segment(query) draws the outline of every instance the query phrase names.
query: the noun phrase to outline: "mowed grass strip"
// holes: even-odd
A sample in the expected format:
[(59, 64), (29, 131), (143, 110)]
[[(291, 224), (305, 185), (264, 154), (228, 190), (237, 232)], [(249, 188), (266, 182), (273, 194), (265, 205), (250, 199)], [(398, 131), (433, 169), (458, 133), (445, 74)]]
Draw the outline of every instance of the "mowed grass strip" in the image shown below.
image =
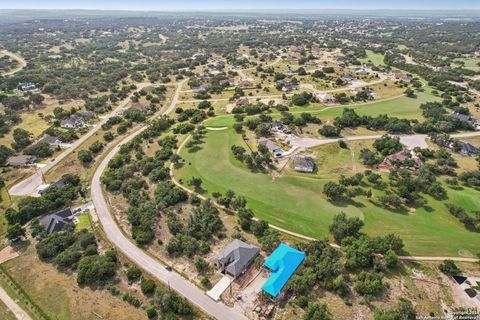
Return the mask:
[[(330, 203), (322, 193), (323, 187), (326, 182), (338, 179), (335, 170), (339, 168), (349, 168), (338, 170), (347, 174), (351, 172), (352, 161), (345, 152), (330, 146), (326, 149), (316, 148), (320, 166), (318, 175), (313, 176), (286, 174), (274, 179), (268, 174), (250, 172), (245, 166), (234, 158), (230, 150), (233, 144), (245, 146), (242, 137), (230, 129), (219, 131), (209, 131), (201, 150), (195, 153), (190, 153), (184, 148), (180, 154), (185, 160), (185, 165), (175, 171), (176, 177), (184, 182), (193, 176), (202, 178), (202, 187), (210, 194), (215, 191), (223, 193), (230, 189), (247, 198), (249, 207), (255, 212), (256, 216), (280, 227), (320, 239), (329, 236), (328, 229), (334, 215), (343, 212), (350, 216), (357, 216), (365, 220), (364, 232), (371, 235), (380, 235), (392, 232), (402, 237), (409, 253), (414, 255), (443, 256), (475, 255), (480, 247), (480, 234), (467, 231), (464, 226), (448, 213), (443, 202), (424, 196), (428, 203), (427, 209), (421, 208), (411, 212), (394, 212), (378, 207), (365, 198), (360, 197), (350, 202)], [(449, 189), (449, 202), (466, 207), (469, 211), (479, 207), (478, 192), (464, 187), (462, 191)], [(322, 152), (327, 152), (331, 158), (339, 155), (338, 162), (326, 161), (329, 168), (322, 167)], [(383, 191), (373, 189), (374, 198)], [(358, 163), (358, 152), (354, 157), (354, 163)]]
[[(417, 98), (409, 98), (405, 96), (395, 97), (377, 101), (358, 104), (331, 106), (327, 107), (316, 103), (303, 107), (294, 107), (290, 108), (290, 112), (297, 114), (304, 112), (308, 112), (319, 117), (324, 121), (333, 120), (335, 117), (340, 116), (345, 108), (353, 109), (360, 115), (364, 115), (377, 116), (382, 114), (386, 114), (392, 117), (397, 117), (401, 118), (423, 120), (421, 109), (418, 107), (423, 103), (440, 99), (432, 95), (429, 88), (424, 92), (418, 94)], [(209, 119), (205, 123), (206, 126), (215, 127), (223, 127), (227, 126), (231, 127), (235, 122), (232, 114), (224, 115)], [(270, 115), (275, 119), (280, 119), (281, 115), (277, 112), (274, 112)]]

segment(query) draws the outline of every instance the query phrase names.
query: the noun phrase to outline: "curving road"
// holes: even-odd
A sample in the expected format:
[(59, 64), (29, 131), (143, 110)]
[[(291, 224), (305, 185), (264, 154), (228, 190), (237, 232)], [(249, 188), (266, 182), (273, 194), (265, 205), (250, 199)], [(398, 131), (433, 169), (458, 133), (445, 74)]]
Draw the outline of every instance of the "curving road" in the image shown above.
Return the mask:
[(117, 108), (116, 108), (98, 123), (89, 131), (78, 139), (79, 140), (74, 141), (70, 147), (66, 149), (54, 159), (41, 168), (38, 168), (35, 173), (11, 187), (9, 190), (9, 195), (20, 196), (34, 195), (37, 193), (37, 189), (43, 184), (43, 175), (58, 164), (62, 160), (93, 135), (100, 129), (103, 124), (107, 122), (110, 117), (118, 114), (127, 105), (134, 93), (150, 86), (166, 85), (162, 84), (141, 83), (137, 85), (137, 89), (130, 94), (127, 98), (123, 100)]
[[(147, 128), (146, 126), (133, 133), (112, 149), (106, 156), (99, 165), (92, 179), (91, 186), (91, 190), (92, 200), (95, 207), (96, 213), (108, 240), (132, 261), (146, 271), (179, 293), (206, 313), (217, 319), (226, 320), (243, 320), (247, 318), (238, 311), (208, 297), (203, 291), (174, 271), (170, 272), (165, 269), (165, 265), (156, 260), (139, 248), (124, 235), (111, 214), (101, 187), (101, 177), (109, 162), (119, 150), (120, 146), (130, 141)], [(174, 97), (170, 105), (162, 114), (169, 114), (176, 105), (182, 86), (186, 80), (179, 84)]]
[(16, 54), (6, 50), (2, 50), (1, 52), (5, 55), (6, 55), (15, 60), (19, 62), (20, 65), (14, 69), (7, 72), (3, 73), (3, 76), (7, 76), (12, 75), (18, 72), (24, 68), (25, 68), (27, 64), (25, 60), (20, 56)]

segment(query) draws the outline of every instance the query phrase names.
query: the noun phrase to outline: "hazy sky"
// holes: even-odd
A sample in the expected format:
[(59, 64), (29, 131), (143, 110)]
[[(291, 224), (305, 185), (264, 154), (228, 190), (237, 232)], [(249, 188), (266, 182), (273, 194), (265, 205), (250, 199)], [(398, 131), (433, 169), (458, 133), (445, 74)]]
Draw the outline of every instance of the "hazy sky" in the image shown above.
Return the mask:
[(236, 0), (167, 0), (137, 0), (133, 1), (119, 0), (79, 0), (75, 1), (69, 0), (0, 0), (0, 9), (12, 8), (27, 9), (99, 9), (122, 10), (154, 10), (165, 11), (178, 10), (203, 10), (276, 9), (280, 10), (285, 9), (428, 9), (432, 10), (441, 9), (480, 9), (480, 0)]

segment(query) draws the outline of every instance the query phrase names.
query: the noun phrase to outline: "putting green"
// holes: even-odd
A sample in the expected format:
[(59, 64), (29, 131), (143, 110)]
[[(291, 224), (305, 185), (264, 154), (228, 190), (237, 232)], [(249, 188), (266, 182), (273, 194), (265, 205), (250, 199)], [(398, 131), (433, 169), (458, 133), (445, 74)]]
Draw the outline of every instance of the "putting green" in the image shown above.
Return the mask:
[[(233, 144), (246, 146), (240, 136), (231, 129), (218, 131), (208, 131), (202, 149), (195, 153), (190, 153), (183, 148), (181, 155), (185, 162), (184, 166), (175, 171), (175, 176), (182, 181), (186, 181), (193, 176), (202, 178), (202, 187), (210, 194), (215, 191), (223, 193), (230, 189), (247, 198), (249, 207), (255, 212), (256, 216), (278, 226), (292, 231), (321, 239), (328, 236), (328, 227), (334, 215), (341, 212), (364, 219), (365, 223), (364, 231), (371, 235), (380, 235), (388, 233), (395, 233), (402, 237), (410, 254), (436, 256), (472, 256), (480, 251), (480, 234), (467, 231), (458, 221), (447, 212), (443, 203), (426, 196), (429, 209), (420, 208), (414, 212), (401, 213), (389, 211), (374, 205), (366, 198), (360, 197), (351, 202), (330, 203), (322, 193), (324, 184), (330, 180), (330, 175), (310, 175), (286, 174), (274, 179), (268, 174), (250, 172), (245, 165), (236, 160), (229, 149)], [(461, 190), (449, 190), (449, 200), (470, 210), (480, 207), (478, 192), (472, 189), (465, 188)], [(336, 151), (330, 148), (326, 151), (334, 155)], [(373, 190), (375, 198), (381, 191)], [(316, 148), (317, 152), (322, 153), (322, 148)]]

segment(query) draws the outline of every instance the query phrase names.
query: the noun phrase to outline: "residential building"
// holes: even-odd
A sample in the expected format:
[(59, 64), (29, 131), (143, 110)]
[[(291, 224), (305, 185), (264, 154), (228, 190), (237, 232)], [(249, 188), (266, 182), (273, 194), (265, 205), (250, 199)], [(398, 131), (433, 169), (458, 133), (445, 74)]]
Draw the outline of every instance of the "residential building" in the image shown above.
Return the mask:
[(40, 140), (39, 139), (37, 143), (46, 143), (50, 146), (55, 148), (61, 146), (62, 142), (61, 141), (58, 137), (48, 135), (44, 135)]
[(15, 167), (22, 167), (33, 166), (36, 160), (36, 156), (28, 155), (18, 155), (20, 156), (15, 156), (11, 157), (7, 160), (7, 164), (10, 166)]
[(85, 125), (84, 121), (78, 116), (76, 115), (72, 115), (67, 118), (62, 120), (61, 119), (60, 126), (63, 128), (68, 128), (72, 129), (73, 128), (77, 128), (85, 126)]
[(276, 158), (281, 157), (284, 155), (284, 151), (271, 139), (268, 139), (263, 137), (258, 140), (259, 145), (264, 145)]
[(474, 155), (480, 154), (480, 149), (471, 144), (467, 142), (459, 141), (457, 141), (453, 143), (453, 148), (455, 152), (457, 152), (463, 156), (476, 156)]
[(236, 278), (243, 274), (252, 261), (256, 258), (260, 251), (258, 247), (248, 244), (240, 240), (235, 239), (213, 260), (215, 267), (220, 270), (221, 273), (224, 273), (234, 278)]
[(70, 209), (66, 209), (56, 213), (45, 216), (40, 219), (40, 223), (44, 228), (46, 233), (48, 234), (61, 231), (65, 228), (65, 226), (72, 223), (73, 219), (73, 215)]
[(281, 243), (264, 262), (263, 266), (272, 271), (269, 277), (262, 287), (261, 289), (273, 297), (277, 297), (288, 281), (305, 258), (306, 254), (283, 243)]

